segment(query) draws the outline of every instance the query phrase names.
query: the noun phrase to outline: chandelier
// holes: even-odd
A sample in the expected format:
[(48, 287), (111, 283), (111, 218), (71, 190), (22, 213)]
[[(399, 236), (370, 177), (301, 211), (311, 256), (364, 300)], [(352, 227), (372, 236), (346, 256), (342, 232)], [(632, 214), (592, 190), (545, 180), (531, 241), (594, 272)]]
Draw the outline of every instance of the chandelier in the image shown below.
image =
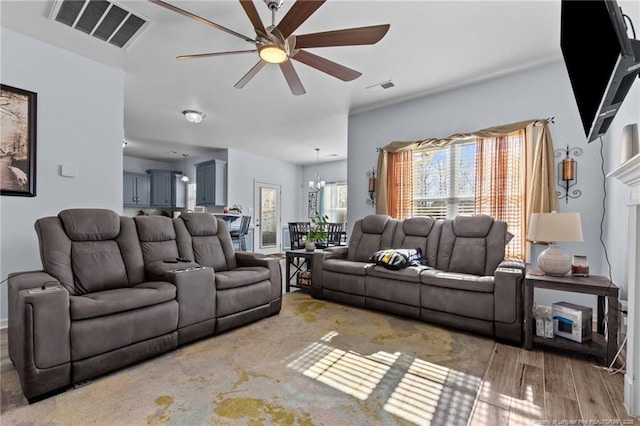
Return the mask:
[(318, 169), (319, 161), (319, 148), (315, 148), (317, 156), (316, 169), (315, 181), (309, 181), (309, 189), (318, 192), (316, 191), (321, 191), (325, 186), (325, 181), (321, 179)]

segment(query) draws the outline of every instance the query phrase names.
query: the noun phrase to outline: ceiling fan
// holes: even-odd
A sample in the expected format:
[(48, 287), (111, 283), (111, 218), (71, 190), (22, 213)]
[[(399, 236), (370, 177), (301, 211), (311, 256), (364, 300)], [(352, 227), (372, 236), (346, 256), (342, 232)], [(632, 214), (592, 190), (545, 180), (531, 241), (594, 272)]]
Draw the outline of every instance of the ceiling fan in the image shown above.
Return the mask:
[(148, 0), (153, 3), (240, 38), (255, 45), (254, 49), (177, 56), (177, 59), (190, 59), (257, 52), (260, 59), (233, 87), (242, 88), (268, 63), (278, 64), (293, 94), (300, 95), (307, 93), (291, 61), (293, 59), (344, 81), (350, 81), (359, 77), (362, 73), (304, 50), (308, 48), (375, 44), (385, 36), (389, 29), (390, 24), (336, 30), (302, 35), (292, 34), (327, 0), (297, 0), (277, 25), (275, 23), (275, 15), (282, 5), (284, 0), (263, 0), (271, 11), (272, 23), (268, 26), (264, 25), (252, 0), (239, 0), (256, 33), (256, 38), (251, 38), (160, 0)]

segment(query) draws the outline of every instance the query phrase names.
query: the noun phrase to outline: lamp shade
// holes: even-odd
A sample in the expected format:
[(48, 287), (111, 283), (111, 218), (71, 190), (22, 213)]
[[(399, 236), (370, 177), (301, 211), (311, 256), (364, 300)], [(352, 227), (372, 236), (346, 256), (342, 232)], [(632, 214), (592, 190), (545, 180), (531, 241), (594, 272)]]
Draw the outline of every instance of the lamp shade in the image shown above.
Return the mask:
[(574, 241), (583, 241), (580, 216), (580, 213), (562, 213), (553, 212), (549, 213), (532, 213), (531, 217), (527, 239), (530, 241), (543, 242), (558, 242), (563, 241), (567, 242)]

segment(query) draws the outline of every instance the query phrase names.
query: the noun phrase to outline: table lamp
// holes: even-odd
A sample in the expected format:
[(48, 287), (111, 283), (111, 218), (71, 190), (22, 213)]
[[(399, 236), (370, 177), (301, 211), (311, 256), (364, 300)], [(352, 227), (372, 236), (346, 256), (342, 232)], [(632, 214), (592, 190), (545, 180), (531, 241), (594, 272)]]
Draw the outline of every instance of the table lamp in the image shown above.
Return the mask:
[(554, 211), (550, 213), (533, 213), (531, 217), (527, 239), (532, 242), (545, 243), (549, 243), (549, 247), (538, 255), (537, 262), (539, 269), (548, 275), (558, 276), (562, 276), (571, 271), (572, 264), (571, 257), (559, 248), (556, 242), (583, 241), (583, 237), (581, 227), (580, 213), (558, 213)]

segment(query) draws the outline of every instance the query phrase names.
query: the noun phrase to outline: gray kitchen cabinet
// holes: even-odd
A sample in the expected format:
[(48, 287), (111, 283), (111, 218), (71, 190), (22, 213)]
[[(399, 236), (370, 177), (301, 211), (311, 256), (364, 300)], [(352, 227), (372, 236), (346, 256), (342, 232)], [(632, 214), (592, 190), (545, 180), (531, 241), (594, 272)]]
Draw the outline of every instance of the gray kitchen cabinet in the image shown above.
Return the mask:
[(150, 207), (150, 178), (148, 175), (125, 172), (123, 176), (123, 206)]
[(209, 205), (216, 206), (227, 206), (227, 162), (223, 160), (215, 159), (204, 162), (195, 164), (196, 170), (196, 205), (201, 206), (205, 206)]
[(165, 170), (151, 169), (146, 171), (149, 174), (151, 183), (151, 207), (158, 207), (181, 208), (185, 208), (185, 183), (180, 180), (182, 173), (181, 171)]

